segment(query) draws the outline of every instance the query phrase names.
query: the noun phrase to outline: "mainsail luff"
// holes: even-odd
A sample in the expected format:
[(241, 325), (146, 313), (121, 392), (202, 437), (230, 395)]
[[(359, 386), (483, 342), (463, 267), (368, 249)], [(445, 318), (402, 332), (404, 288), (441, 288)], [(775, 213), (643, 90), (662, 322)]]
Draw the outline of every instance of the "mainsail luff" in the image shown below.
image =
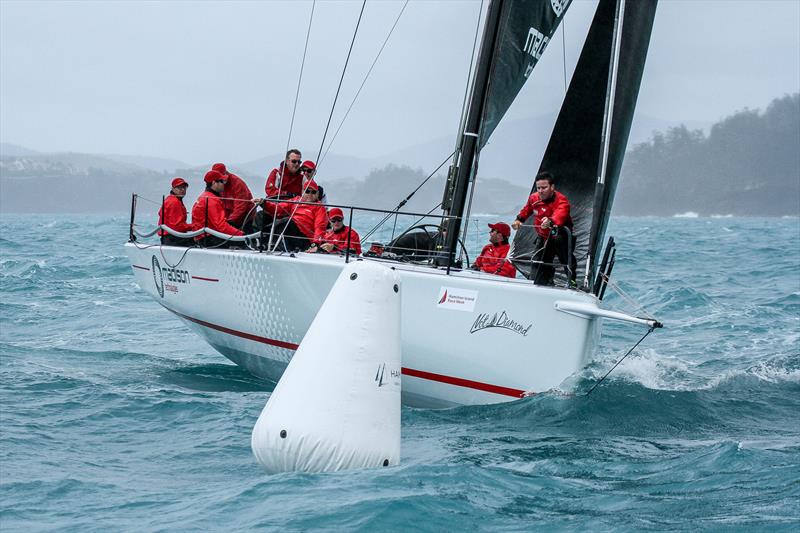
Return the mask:
[(443, 208), (447, 214), (455, 217), (449, 222), (446, 244), (448, 252), (448, 266), (453, 264), (458, 243), (458, 239), (467, 196), (469, 182), (473, 172), (478, 139), (486, 96), (499, 25), (504, 0), (492, 0), (489, 5), (475, 73), (471, 91), (464, 131), (459, 133), (460, 139), (460, 147), (456, 159), (457, 168), (452, 188), (452, 199), (448, 202), (446, 189)]
[(449, 226), (447, 244), (452, 264), (464, 213), (470, 181), (476, 170), (477, 162), (477, 152), (483, 147), (527, 80), (556, 30), (572, 0), (493, 0), (488, 7), (477, 67), (472, 86), (465, 129), (459, 133), (460, 139), (455, 176), (452, 185), (452, 198), (449, 198), (451, 188), (445, 191), (444, 208), (447, 214), (456, 217)]

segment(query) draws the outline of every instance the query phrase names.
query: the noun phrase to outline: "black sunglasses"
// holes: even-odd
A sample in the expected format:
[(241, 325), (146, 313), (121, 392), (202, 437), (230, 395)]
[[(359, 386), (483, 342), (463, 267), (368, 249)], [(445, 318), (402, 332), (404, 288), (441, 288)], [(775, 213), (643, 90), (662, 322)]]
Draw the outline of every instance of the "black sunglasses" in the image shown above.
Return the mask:
[(218, 179), (213, 182), (218, 183), (224, 183), (222, 184), (226, 183), (227, 180), (222, 179)]
[(296, 159), (290, 159), (289, 162), (293, 164), (300, 164), (301, 162), (301, 160), (300, 159), (294, 160)]
[(339, 222), (343, 222), (343, 218), (337, 217), (329, 219), (334, 223)]

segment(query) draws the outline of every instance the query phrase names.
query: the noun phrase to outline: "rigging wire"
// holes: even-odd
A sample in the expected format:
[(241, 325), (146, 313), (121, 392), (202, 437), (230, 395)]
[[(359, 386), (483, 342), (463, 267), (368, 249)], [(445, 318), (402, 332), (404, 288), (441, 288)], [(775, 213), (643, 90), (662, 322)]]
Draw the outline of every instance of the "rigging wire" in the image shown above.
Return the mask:
[[(414, 190), (391, 211), (385, 215), (383, 219), (378, 222), (361, 240), (365, 240), (369, 237), (376, 231), (392, 216), (397, 212), (427, 183), (447, 162), (454, 155), (455, 151), (445, 158), (436, 169), (431, 172)], [(435, 208), (441, 206), (440, 202)], [(434, 210), (433, 209), (427, 213), (429, 214)]]
[(649, 334), (653, 332), (655, 328), (651, 326), (648, 330), (628, 351), (624, 356), (617, 361), (614, 365), (603, 377), (598, 380), (595, 384), (586, 394), (587, 396), (600, 385), (605, 378), (632, 352)]
[(345, 63), (342, 72), (330, 113), (319, 149), (316, 160), (319, 161), (332, 118), (336, 105), (343, 81), (351, 55), (365, 7), (367, 0), (363, 0), (357, 23), (354, 32), (350, 45)]
[(371, 73), (396, 27), (404, 11), (410, 0), (406, 0), (395, 20), (389, 32), (379, 50), (354, 97), (346, 111), (323, 155), (317, 160), (317, 169), (325, 159), (340, 131), (344, 123), (366, 83)]
[[(316, 3), (316, 0), (312, 1), (312, 7), (309, 20), (300, 71), (298, 79), (292, 114), (286, 146), (284, 153), (288, 152), (291, 139), (298, 101), (299, 99), (299, 93), (303, 76), (305, 62), (307, 54), (308, 44), (313, 21), (313, 17)], [(285, 163), (278, 166), (278, 197), (280, 197), (283, 183), (283, 174), (285, 170)], [(272, 242), (273, 232), (273, 228), (271, 225), (269, 241)]]
[(307, 55), (308, 46), (312, 25), (316, 1), (316, 0), (313, 1), (308, 25), (300, 71), (297, 84), (289, 131), (285, 152), (288, 151), (291, 140), (296, 113), (297, 106), (299, 99), (299, 94), (304, 71), (304, 67)]
[(457, 153), (462, 135), (465, 121), (466, 121), (466, 109), (469, 96), (470, 83), (472, 76), (474, 63), (476, 56), (475, 52), (476, 52), (479, 35), (481, 17), (483, 10), (484, 0), (482, 0), (478, 12), (478, 14), (473, 41), (473, 45), (470, 57), (470, 63), (469, 65), (460, 115), (460, 120), (457, 132), (456, 148), (453, 154)]

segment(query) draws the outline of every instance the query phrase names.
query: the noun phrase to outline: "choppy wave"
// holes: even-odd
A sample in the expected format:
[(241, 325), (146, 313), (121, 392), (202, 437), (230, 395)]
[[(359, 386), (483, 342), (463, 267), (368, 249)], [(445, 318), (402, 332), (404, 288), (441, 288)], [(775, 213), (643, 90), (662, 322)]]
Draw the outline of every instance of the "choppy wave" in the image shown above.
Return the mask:
[[(796, 219), (626, 218), (612, 221), (610, 230), (620, 245), (613, 279), (645, 309), (665, 323), (588, 395), (589, 391), (644, 332), (609, 323), (591, 364), (554, 390), (511, 403), (436, 411), (403, 409), (402, 465), (393, 469), (320, 475), (264, 475), (249, 450), (250, 430), (275, 384), (262, 382), (222, 358), (166, 311), (151, 303), (136, 287), (120, 245), (127, 235), (126, 216), (65, 217), (40, 221), (0, 215), (0, 425), (0, 524), (3, 530), (321, 529), (638, 530), (694, 529), (791, 530), (800, 522), (800, 463), (800, 277), (800, 237)], [(606, 302), (616, 309), (631, 310), (626, 299), (609, 291)]]

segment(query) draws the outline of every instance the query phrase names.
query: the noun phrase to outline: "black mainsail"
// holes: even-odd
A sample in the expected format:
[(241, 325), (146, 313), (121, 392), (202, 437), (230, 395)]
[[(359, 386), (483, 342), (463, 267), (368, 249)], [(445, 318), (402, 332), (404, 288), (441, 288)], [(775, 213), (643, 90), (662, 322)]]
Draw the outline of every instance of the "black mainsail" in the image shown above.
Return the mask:
[[(637, 0), (627, 3), (622, 0), (600, 0), (596, 12), (539, 170), (551, 172), (557, 178), (557, 189), (569, 197), (577, 242), (575, 253), (579, 262), (579, 275), (584, 273), (590, 286), (595, 275), (598, 254), (602, 245), (627, 144), (643, 71), (656, 9), (657, 0)], [(520, 229), (515, 238), (515, 257), (523, 257), (533, 249), (534, 232)], [(517, 263), (522, 269), (526, 268), (524, 260)]]

